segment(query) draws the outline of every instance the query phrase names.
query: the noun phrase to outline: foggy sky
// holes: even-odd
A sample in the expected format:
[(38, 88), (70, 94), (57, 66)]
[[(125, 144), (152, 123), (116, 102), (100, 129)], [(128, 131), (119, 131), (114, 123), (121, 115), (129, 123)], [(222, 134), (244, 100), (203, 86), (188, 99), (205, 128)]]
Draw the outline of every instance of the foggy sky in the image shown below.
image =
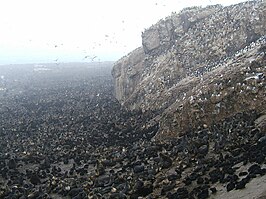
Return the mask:
[(72, 62), (76, 61), (80, 62), (99, 61), (114, 61), (118, 59), (141, 45), (141, 32), (155, 23), (160, 19), (170, 15), (173, 12), (177, 12), (185, 7), (199, 5), (205, 6), (211, 4), (218, 4), (229, 5), (235, 3), (243, 2), (243, 0), (175, 0), (135, 0), (133, 1), (125, 0), (42, 0), (8, 0), (0, 2), (0, 64), (55, 62)]

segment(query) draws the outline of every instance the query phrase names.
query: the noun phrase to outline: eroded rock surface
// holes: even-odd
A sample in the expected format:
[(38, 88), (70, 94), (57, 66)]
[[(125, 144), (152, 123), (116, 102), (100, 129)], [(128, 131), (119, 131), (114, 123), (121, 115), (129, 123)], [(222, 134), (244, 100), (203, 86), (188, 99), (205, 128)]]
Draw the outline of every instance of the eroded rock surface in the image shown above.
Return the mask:
[(115, 86), (116, 84), (115, 90), (116, 98), (121, 101), (125, 100), (127, 95), (128, 96), (133, 93), (135, 87), (136, 87), (140, 80), (140, 78), (143, 72), (144, 56), (144, 52), (142, 48), (138, 48), (128, 55), (128, 56), (124, 57), (118, 61), (112, 71), (112, 74), (115, 79)]
[(130, 109), (154, 110), (165, 113), (161, 116), (154, 119), (160, 122), (160, 130), (158, 136), (168, 137), (202, 125), (207, 125), (243, 111), (256, 109), (261, 111), (265, 110), (265, 46), (266, 4), (262, 1), (252, 1), (226, 7), (219, 5), (209, 6), (204, 8), (194, 7), (185, 9), (162, 20), (143, 32), (142, 37), (142, 46), (128, 55), (119, 60), (113, 67), (113, 75), (115, 79), (116, 97), (123, 105)]

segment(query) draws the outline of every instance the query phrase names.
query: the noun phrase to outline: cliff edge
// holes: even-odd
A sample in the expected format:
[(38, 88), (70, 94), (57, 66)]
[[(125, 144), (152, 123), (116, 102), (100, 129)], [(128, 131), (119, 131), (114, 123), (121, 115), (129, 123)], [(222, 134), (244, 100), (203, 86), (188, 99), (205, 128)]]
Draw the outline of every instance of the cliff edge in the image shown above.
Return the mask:
[(266, 109), (265, 87), (266, 65), (265, 58), (266, 40), (265, 36), (266, 28), (266, 3), (262, 1), (251, 1), (225, 7), (218, 5), (208, 6), (204, 8), (200, 7), (187, 8), (160, 21), (146, 30), (142, 34), (142, 46), (116, 62), (111, 73), (115, 79), (115, 94), (118, 100), (129, 109), (139, 109), (143, 111), (154, 110), (161, 114), (153, 120), (160, 123), (160, 128), (156, 138), (163, 138), (175, 136), (191, 129), (209, 125), (233, 115), (250, 110), (257, 110), (260, 114), (264, 114)]

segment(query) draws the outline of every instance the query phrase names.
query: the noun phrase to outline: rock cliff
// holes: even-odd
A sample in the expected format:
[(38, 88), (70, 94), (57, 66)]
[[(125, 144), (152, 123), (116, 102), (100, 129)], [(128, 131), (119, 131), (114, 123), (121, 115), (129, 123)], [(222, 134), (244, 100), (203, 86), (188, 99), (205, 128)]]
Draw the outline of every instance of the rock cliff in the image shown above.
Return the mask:
[(250, 1), (226, 7), (220, 5), (208, 6), (204, 8), (198, 7), (187, 8), (160, 21), (146, 30), (142, 34), (142, 47), (135, 50), (115, 63), (112, 72), (115, 82), (115, 93), (118, 100), (129, 109), (140, 109), (144, 112), (148, 110), (158, 111), (161, 115), (153, 119), (160, 122), (160, 128), (156, 138), (163, 138), (175, 136), (195, 128), (205, 127), (214, 123), (241, 112), (255, 109), (263, 115), (266, 109), (266, 76), (266, 63), (265, 58), (266, 40), (265, 36), (266, 28), (266, 3), (262, 1)]

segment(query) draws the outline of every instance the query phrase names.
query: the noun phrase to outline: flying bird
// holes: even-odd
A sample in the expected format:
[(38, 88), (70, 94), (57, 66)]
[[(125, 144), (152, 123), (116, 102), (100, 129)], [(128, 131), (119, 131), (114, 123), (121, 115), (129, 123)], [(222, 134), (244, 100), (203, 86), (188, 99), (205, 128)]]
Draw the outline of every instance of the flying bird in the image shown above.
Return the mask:
[(89, 58), (91, 59), (91, 62), (95, 60), (94, 59), (98, 56), (91, 57), (88, 55), (84, 57), (83, 60)]
[(91, 61), (95, 61), (93, 60), (98, 56), (94, 56), (91, 60)]

